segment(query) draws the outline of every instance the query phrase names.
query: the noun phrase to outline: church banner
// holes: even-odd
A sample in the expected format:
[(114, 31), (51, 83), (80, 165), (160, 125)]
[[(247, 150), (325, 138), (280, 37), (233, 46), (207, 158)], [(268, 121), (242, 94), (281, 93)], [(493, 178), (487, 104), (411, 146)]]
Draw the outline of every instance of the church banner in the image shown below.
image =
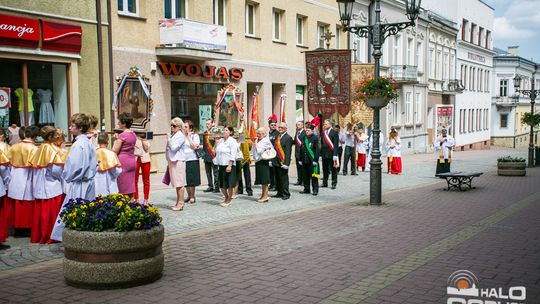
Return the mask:
[(351, 50), (325, 50), (321, 51), (310, 51), (306, 52), (306, 59), (308, 110), (311, 115), (316, 116), (319, 110), (325, 118), (336, 112), (343, 116), (347, 115), (350, 109), (350, 94), (351, 90), (350, 86), (351, 58)]

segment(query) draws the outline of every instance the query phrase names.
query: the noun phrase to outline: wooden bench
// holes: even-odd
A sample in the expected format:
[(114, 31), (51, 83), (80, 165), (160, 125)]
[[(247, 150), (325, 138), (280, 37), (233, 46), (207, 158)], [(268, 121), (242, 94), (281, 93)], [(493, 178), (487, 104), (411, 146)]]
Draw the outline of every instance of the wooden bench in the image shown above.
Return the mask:
[[(436, 174), (436, 177), (442, 178), (446, 179), (448, 187), (445, 191), (448, 191), (453, 188), (457, 188), (461, 191), (465, 191), (476, 188), (472, 186), (472, 180), (476, 177), (478, 177), (484, 173), (480, 172), (448, 172), (444, 173)], [(462, 186), (468, 186), (468, 188), (462, 188)]]

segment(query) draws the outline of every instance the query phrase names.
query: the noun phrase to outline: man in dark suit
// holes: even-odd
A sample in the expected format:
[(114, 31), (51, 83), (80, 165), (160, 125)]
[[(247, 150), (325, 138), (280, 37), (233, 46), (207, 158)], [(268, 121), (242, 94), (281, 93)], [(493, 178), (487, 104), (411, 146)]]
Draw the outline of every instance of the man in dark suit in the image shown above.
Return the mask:
[[(277, 119), (275, 114), (272, 114), (269, 118), (268, 122), (269, 128), (268, 136), (273, 146), (275, 146), (275, 142), (277, 137), (279, 133), (277, 129)], [(270, 173), (270, 181), (269, 190), (273, 191), (276, 190), (276, 186), (275, 177), (276, 171), (274, 165), (273, 167), (273, 162), (271, 162)]]
[(339, 166), (338, 150), (339, 138), (339, 134), (333, 129), (329, 120), (325, 120), (323, 124), (323, 129), (320, 140), (321, 144), (321, 152), (323, 175), (323, 183), (322, 187), (328, 187), (328, 179), (331, 172), (332, 178), (332, 184), (331, 188), (336, 190), (337, 182), (337, 169)]
[(295, 159), (297, 170), (297, 182), (293, 185), (302, 185), (302, 181), (303, 173), (301, 158), (301, 149), (303, 138), (305, 135), (304, 127), (304, 123), (302, 121), (298, 121), (296, 124), (296, 131), (294, 139), (295, 153)]
[(303, 180), (304, 190), (300, 193), (310, 193), (310, 183), (312, 186), (312, 194), (317, 196), (318, 192), (318, 180), (320, 176), (320, 171), (318, 162), (320, 154), (319, 139), (314, 133), (315, 126), (310, 124), (310, 125), (306, 127), (301, 148), (301, 158), (303, 173)]
[(277, 194), (272, 197), (280, 197), (284, 200), (290, 199), (289, 184), (289, 178), (288, 173), (291, 160), (291, 156), (293, 141), (292, 137), (287, 133), (287, 124), (283, 122), (279, 124), (278, 132), (279, 132), (274, 146), (277, 153), (277, 157), (273, 161), (273, 168), (275, 168), (276, 186)]
[(206, 119), (206, 130), (203, 135), (201, 139), (203, 143), (203, 151), (204, 149), (203, 158), (205, 170), (208, 182), (208, 188), (203, 192), (213, 192), (218, 193), (220, 188), (218, 184), (218, 166), (213, 164), (213, 159), (215, 156), (215, 151), (214, 147), (215, 143), (215, 139), (212, 132), (213, 126), (213, 121), (210, 119)]

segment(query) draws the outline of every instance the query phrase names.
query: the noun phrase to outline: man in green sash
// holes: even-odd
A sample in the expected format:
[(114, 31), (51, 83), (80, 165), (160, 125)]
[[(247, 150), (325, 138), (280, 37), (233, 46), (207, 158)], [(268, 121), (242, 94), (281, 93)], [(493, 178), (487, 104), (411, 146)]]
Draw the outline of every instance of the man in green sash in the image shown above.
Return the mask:
[(320, 170), (318, 162), (320, 154), (320, 150), (319, 141), (318, 137), (312, 133), (316, 126), (310, 125), (306, 127), (306, 136), (304, 136), (303, 141), (304, 141), (301, 147), (301, 159), (304, 176), (303, 174), (304, 190), (300, 193), (310, 193), (310, 182), (312, 186), (312, 194), (317, 196), (319, 187), (318, 182), (319, 177), (320, 179)]

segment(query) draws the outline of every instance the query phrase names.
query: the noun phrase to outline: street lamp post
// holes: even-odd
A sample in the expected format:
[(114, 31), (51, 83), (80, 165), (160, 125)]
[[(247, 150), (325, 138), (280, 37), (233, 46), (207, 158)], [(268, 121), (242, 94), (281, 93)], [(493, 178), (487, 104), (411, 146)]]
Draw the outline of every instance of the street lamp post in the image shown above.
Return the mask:
[[(380, 0), (372, 0), (375, 4), (375, 23), (365, 26), (350, 26), (351, 17), (355, 0), (337, 0), (341, 22), (343, 26), (343, 30), (355, 34), (360, 37), (367, 37), (373, 46), (373, 50), (372, 54), (375, 62), (374, 73), (374, 78), (380, 78), (380, 59), (382, 55), (381, 49), (385, 39), (390, 36), (396, 34), (407, 27), (414, 26), (420, 10), (421, 0), (405, 0), (406, 10), (406, 14), (409, 20), (408, 22), (390, 23), (381, 23), (380, 16)], [(371, 152), (372, 158), (370, 162), (370, 205), (381, 205), (382, 201), (381, 164), (382, 166), (381, 155), (381, 151), (379, 150), (380, 120), (380, 109), (383, 107), (373, 107), (373, 128), (372, 132), (373, 140), (373, 148)]]
[[(540, 95), (540, 90), (535, 90), (534, 88), (535, 80), (533, 76), (532, 81), (532, 88), (529, 90), (520, 90), (522, 78), (518, 75), (516, 75), (513, 80), (514, 80), (514, 87), (517, 93), (526, 96), (530, 98), (531, 109), (530, 110), (531, 114), (534, 114), (534, 110), (535, 100), (538, 95)], [(528, 152), (528, 163), (529, 167), (534, 167), (534, 140), (533, 125), (530, 125), (530, 136)]]

